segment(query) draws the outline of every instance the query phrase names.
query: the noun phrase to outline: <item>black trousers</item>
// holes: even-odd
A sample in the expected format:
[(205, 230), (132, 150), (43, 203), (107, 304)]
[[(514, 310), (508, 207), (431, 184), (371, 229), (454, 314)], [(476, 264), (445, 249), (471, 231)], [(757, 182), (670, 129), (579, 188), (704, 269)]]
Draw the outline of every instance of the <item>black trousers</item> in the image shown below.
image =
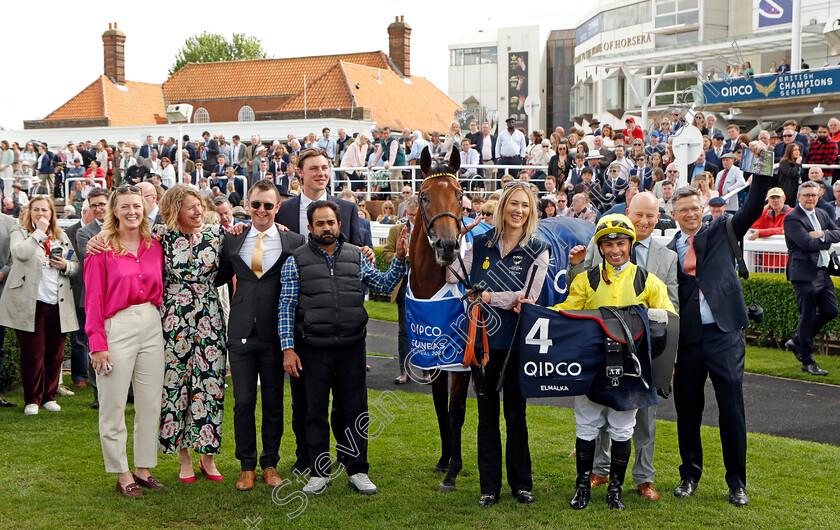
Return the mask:
[(235, 456), (240, 462), (242, 471), (255, 471), (257, 463), (257, 449), (255, 411), (257, 396), (257, 379), (259, 378), (262, 401), (262, 420), (261, 431), (262, 451), (259, 457), (259, 464), (262, 469), (276, 467), (279, 457), (279, 449), (283, 432), (283, 407), (285, 372), (283, 366), (283, 356), (279, 341), (267, 341), (261, 340), (255, 329), (243, 344), (241, 340), (230, 342), (228, 349), (232, 376), (234, 400)]
[[(299, 377), (290, 377), (290, 386), (292, 402), (292, 428), (296, 441), (296, 447), (295, 451), (296, 457), (295, 467), (302, 471), (309, 466), (309, 454), (306, 431), (307, 397), (305, 389), (307, 372), (299, 369)], [(345, 442), (344, 428), (341, 419), (341, 412), (334, 404), (330, 418), (333, 434), (337, 441)], [(338, 454), (339, 461), (343, 462), (343, 454)], [(300, 339), (295, 344), (301, 344)], [(299, 356), (301, 351), (297, 351)]]
[(746, 487), (746, 425), (742, 383), (743, 379), (745, 348), (742, 330), (723, 333), (716, 324), (703, 325), (703, 337), (701, 342), (680, 348), (675, 370), (673, 386), (677, 421), (679, 448), (682, 464), (679, 469), (681, 478), (699, 481), (702, 474), (703, 456), (700, 432), (704, 403), (704, 388), (707, 377), (711, 379), (719, 410), (719, 426), (727, 484), (731, 488)]
[(405, 302), (408, 277), (403, 280), (397, 294), (396, 301), (398, 309), (398, 317), (399, 321), (398, 328), (398, 345), (399, 367), (400, 372), (408, 372), (406, 364), (410, 349), (409, 341), (407, 333), (405, 310)]
[[(523, 165), (523, 159), (518, 156), (513, 157), (499, 157), (497, 161), (497, 165)], [(513, 170), (510, 168), (506, 168), (501, 171), (500, 177), (509, 174), (511, 174)], [(518, 180), (518, 175), (514, 175), (514, 180)]]
[(813, 338), (822, 328), (826, 324), (838, 315), (838, 304), (835, 289), (831, 277), (826, 270), (820, 269), (813, 281), (806, 282), (796, 281), (791, 282), (793, 286), (800, 315), (797, 332), (793, 338), (794, 343), (798, 345), (803, 359), (803, 365), (815, 364), (813, 353), (814, 347)]
[[(477, 399), (479, 421), (477, 437), (478, 459), (481, 493), (495, 495), (500, 493), (502, 482), (502, 451), (500, 427), (500, 395), (495, 390), (507, 350), (490, 350), (488, 363), (485, 368), (484, 391)], [(505, 451), (505, 460), (508, 484), (513, 492), (521, 490), (531, 491), (533, 487), (526, 415), (526, 401), (520, 393), (517, 371), (519, 364), (518, 351), (513, 351), (503, 386), (504, 397), (503, 406), (507, 437)]]
[(333, 396), (333, 417), (337, 413), (341, 416), (333, 424), (333, 429), (339, 426), (343, 434), (337, 441), (336, 449), (339, 461), (344, 464), (348, 475), (368, 472), (367, 449), (367, 423), (364, 419), (368, 411), (366, 381), (366, 354), (365, 341), (361, 340), (356, 344), (339, 348), (314, 348), (300, 341), (296, 346), (305, 373), (306, 417), (306, 438), (311, 476), (324, 477), (330, 474), (329, 446), (330, 436), (329, 410), (331, 389)]

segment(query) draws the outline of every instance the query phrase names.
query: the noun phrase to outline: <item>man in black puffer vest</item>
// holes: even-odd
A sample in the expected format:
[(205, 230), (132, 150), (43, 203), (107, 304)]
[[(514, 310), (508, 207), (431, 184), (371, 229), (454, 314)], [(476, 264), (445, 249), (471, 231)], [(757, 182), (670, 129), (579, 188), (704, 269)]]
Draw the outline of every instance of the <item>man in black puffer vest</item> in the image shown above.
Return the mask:
[(350, 486), (364, 495), (378, 492), (368, 477), (366, 412), (367, 406), (365, 355), (365, 339), (368, 316), (364, 307), (363, 283), (373, 290), (385, 293), (393, 291), (405, 274), (405, 258), (408, 247), (408, 233), (403, 229), (397, 244), (396, 254), (387, 272), (383, 273), (361, 255), (360, 248), (347, 242), (340, 230), (340, 208), (334, 200), (319, 200), (311, 203), (306, 210), (310, 234), (308, 244), (299, 247), (283, 266), (281, 273), (282, 292), (280, 297), (278, 330), (284, 355), (284, 370), (293, 377), (299, 377), (305, 369), (306, 429), (310, 479), (302, 491), (308, 494), (320, 493), (329, 484), (332, 462), (329, 451), (330, 432), (328, 418), (330, 389), (333, 389), (333, 408), (345, 418), (347, 446), (337, 447), (345, 455), (342, 461), (350, 478)]

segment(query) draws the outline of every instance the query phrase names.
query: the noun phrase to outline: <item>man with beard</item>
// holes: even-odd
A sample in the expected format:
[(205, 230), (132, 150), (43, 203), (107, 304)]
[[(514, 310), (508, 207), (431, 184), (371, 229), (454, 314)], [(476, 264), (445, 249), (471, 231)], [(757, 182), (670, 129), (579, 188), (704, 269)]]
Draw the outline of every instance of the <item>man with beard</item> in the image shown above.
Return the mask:
[(364, 305), (364, 284), (372, 290), (390, 294), (405, 275), (405, 259), (408, 248), (408, 234), (406, 228), (401, 232), (394, 257), (387, 272), (381, 272), (365, 258), (360, 248), (349, 243), (340, 229), (340, 207), (334, 199), (312, 201), (306, 209), (309, 235), (309, 242), (295, 250), (282, 267), (278, 330), (284, 357), (284, 370), (296, 379), (305, 373), (304, 389), (307, 403), (305, 428), (310, 478), (302, 491), (307, 494), (321, 493), (330, 481), (332, 461), (329, 457), (330, 427), (328, 417), (331, 388), (333, 392), (333, 412), (345, 420), (348, 439), (342, 446), (357, 448), (352, 454), (345, 454), (342, 463), (347, 469), (351, 487), (363, 494), (375, 494), (378, 490), (368, 477), (367, 446), (367, 425), (358, 419), (367, 417), (365, 330), (368, 318)]
[[(817, 132), (818, 136), (810, 145), (807, 156), (807, 164), (817, 164), (832, 165), (836, 163), (838, 154), (838, 144), (829, 137), (829, 128), (825, 125), (820, 125)], [(824, 177), (827, 177), (832, 183), (836, 181), (833, 177), (833, 169), (827, 168), (823, 170)]]

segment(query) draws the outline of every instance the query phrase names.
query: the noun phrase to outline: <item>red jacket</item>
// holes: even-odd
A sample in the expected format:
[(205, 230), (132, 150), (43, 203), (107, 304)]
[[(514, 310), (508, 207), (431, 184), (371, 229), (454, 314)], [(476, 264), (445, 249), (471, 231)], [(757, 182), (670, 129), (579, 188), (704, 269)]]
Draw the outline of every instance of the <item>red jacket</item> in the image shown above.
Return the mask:
[(783, 235), (784, 231), (783, 226), (784, 218), (791, 209), (789, 205), (784, 205), (781, 213), (777, 217), (772, 210), (768, 208), (763, 211), (761, 216), (750, 228), (758, 230), (758, 237), (766, 237), (774, 235)]

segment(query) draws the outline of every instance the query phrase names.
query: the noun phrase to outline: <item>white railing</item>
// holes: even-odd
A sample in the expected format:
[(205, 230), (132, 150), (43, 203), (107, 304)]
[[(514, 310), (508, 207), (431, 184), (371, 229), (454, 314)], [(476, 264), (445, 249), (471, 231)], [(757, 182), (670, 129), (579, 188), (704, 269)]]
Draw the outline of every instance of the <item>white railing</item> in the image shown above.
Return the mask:
[[(331, 173), (330, 186), (331, 194), (335, 195), (339, 191), (346, 186), (363, 183), (367, 189), (365, 193), (368, 201), (373, 193), (399, 196), (402, 190), (392, 190), (376, 192), (372, 191), (374, 185), (390, 183), (390, 170), (411, 171), (410, 177), (404, 177), (400, 179), (406, 185), (410, 185), (414, 191), (419, 189), (417, 183), (424, 179), (418, 165), (394, 166), (387, 169), (381, 166), (372, 168), (364, 167), (331, 167)], [(522, 169), (547, 171), (548, 166), (526, 165), (462, 165), (461, 168), (481, 170), (514, 170), (518, 173)], [(459, 180), (468, 180), (472, 182), (480, 182), (486, 190), (490, 189), (488, 184), (493, 182), (497, 190), (500, 186), (501, 177), (495, 178), (484, 178), (477, 172), (475, 176), (467, 177), (458, 176)], [(363, 174), (363, 178), (356, 180), (346, 178), (342, 179), (338, 178), (338, 173), (355, 173)], [(375, 175), (380, 172), (388, 173), (387, 177), (383, 174), (380, 178)], [(545, 179), (531, 179), (533, 183), (541, 182)], [(518, 179), (517, 175), (513, 175), (514, 179)]]

